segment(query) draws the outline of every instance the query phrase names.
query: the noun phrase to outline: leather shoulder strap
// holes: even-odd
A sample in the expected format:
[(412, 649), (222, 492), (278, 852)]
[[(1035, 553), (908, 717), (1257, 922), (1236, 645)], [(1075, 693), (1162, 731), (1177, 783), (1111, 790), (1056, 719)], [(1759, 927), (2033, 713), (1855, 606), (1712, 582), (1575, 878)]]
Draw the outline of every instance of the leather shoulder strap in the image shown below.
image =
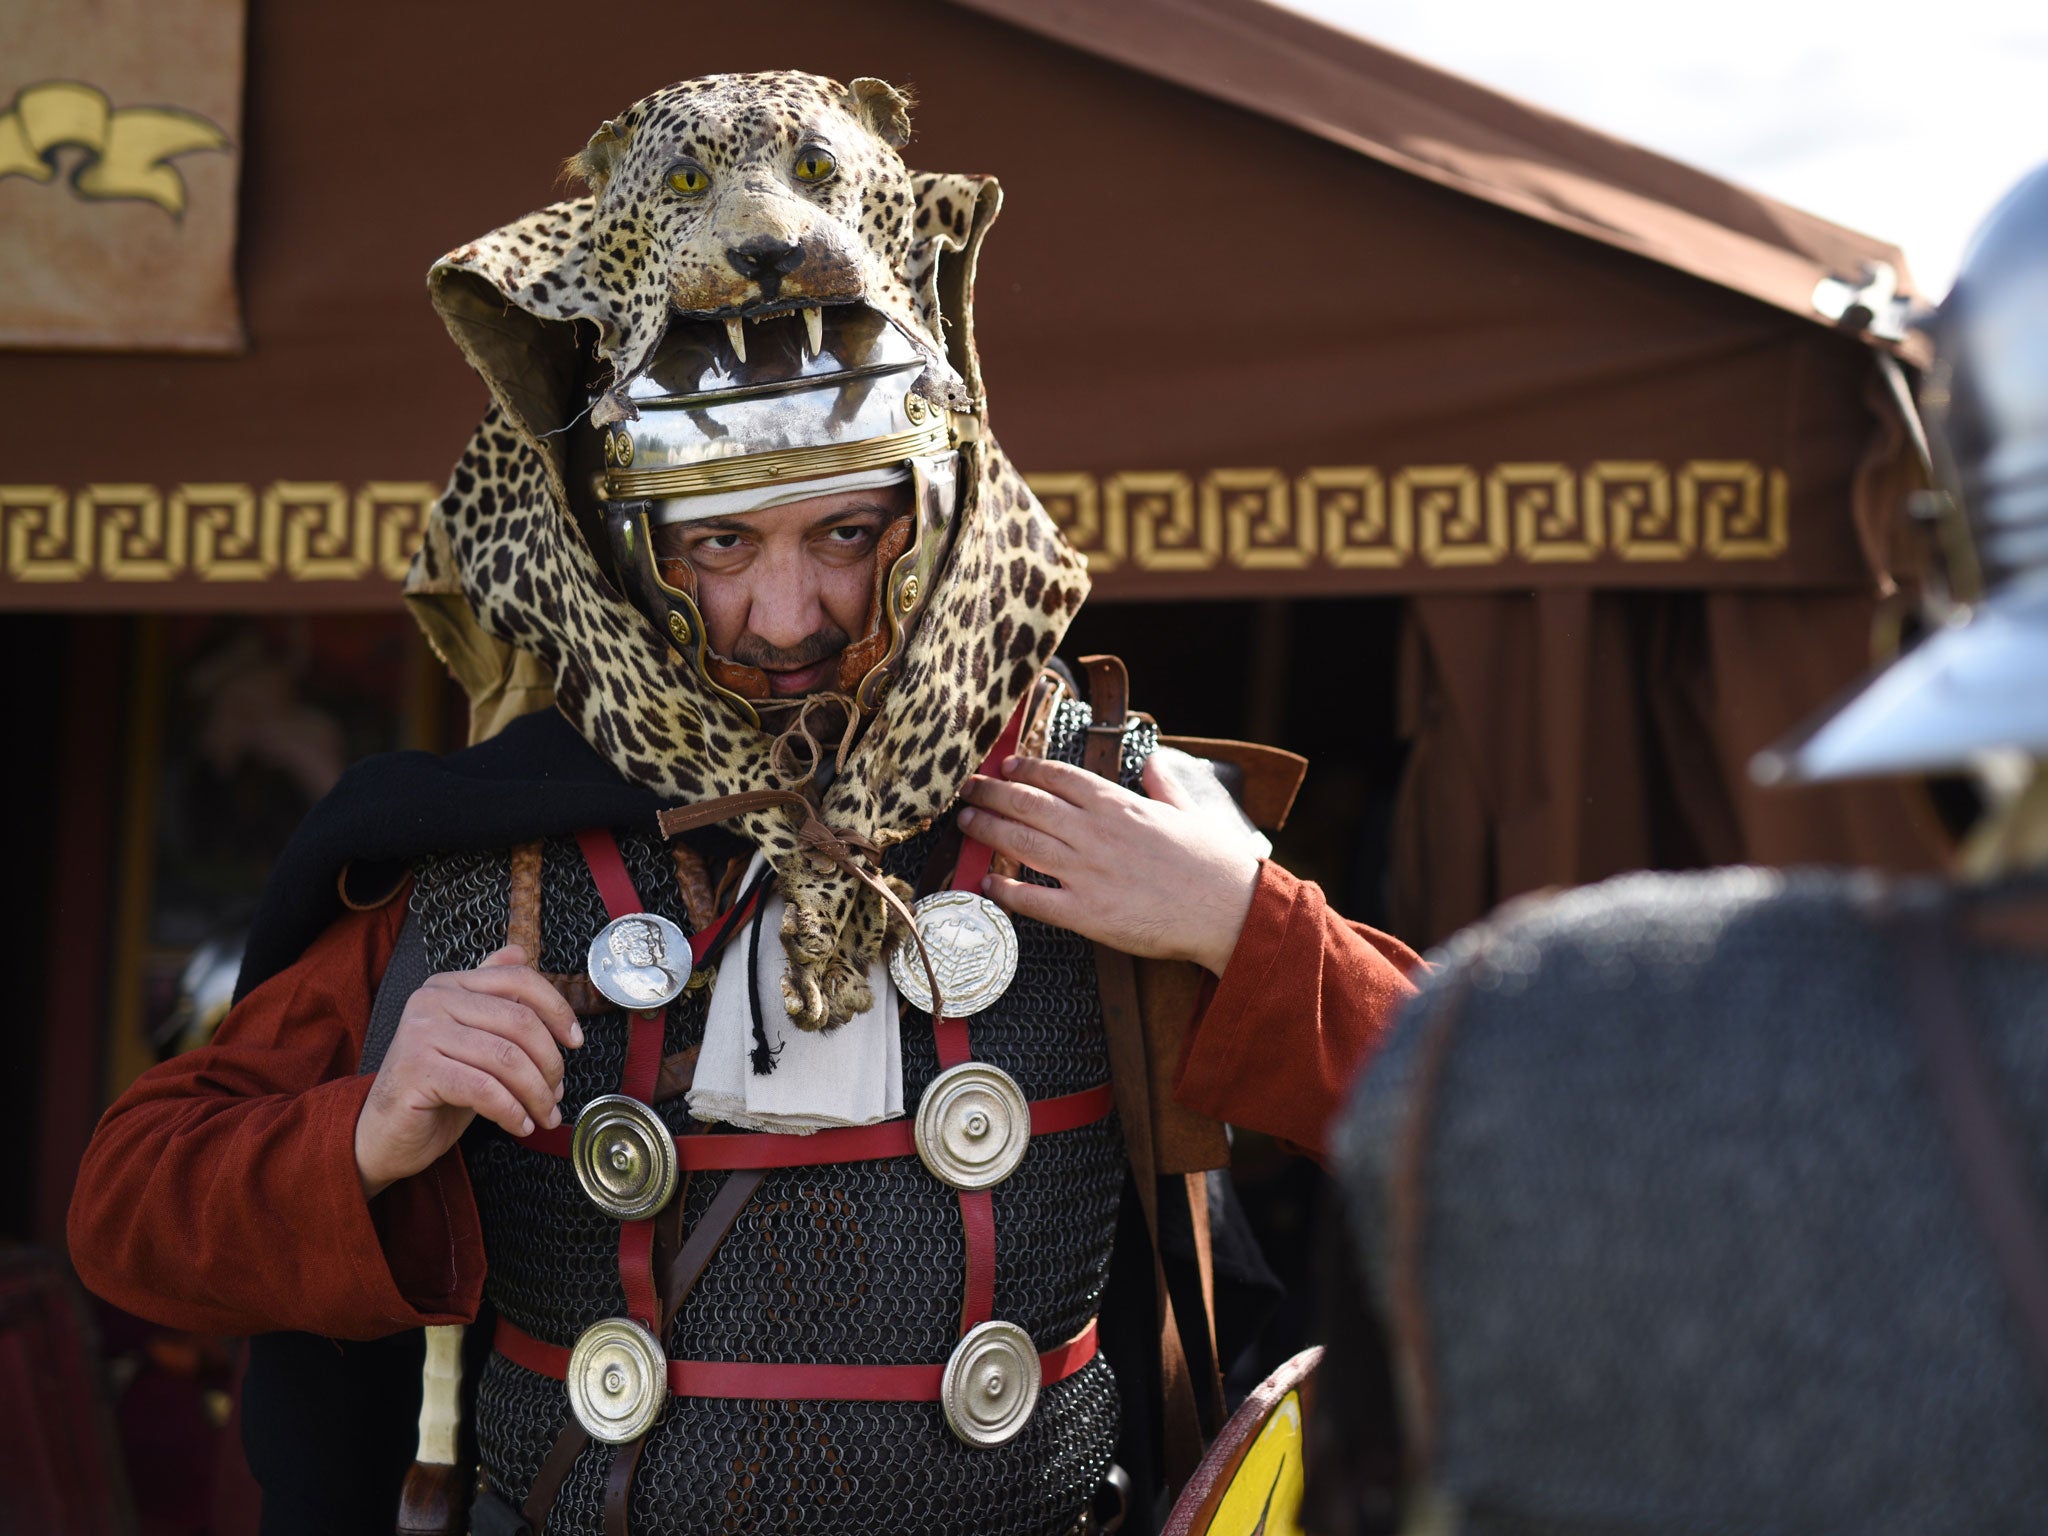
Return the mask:
[[(1159, 1182), (1147, 1048), (1133, 957), (1123, 952), (1098, 943), (1095, 948), (1099, 990), (1114, 1090), (1133, 1178), (1146, 1224), (1154, 1268), (1163, 1404), (1163, 1452), (1169, 1492), (1176, 1492), (1198, 1468), (1203, 1448), (1201, 1418), (1192, 1374), (1166, 1278), (1159, 1241)], [(1119, 781), (1128, 706), (1128, 676), (1121, 659), (1111, 656), (1081, 657), (1091, 712), (1082, 765), (1100, 776)], [(1194, 1235), (1205, 1271), (1208, 1234), (1205, 1223), (1198, 1223)]]
[(1116, 781), (1120, 778), (1122, 746), (1128, 714), (1128, 674), (1122, 659), (1105, 654), (1080, 658), (1086, 680), (1092, 721), (1086, 729), (1083, 765), (1089, 771)]

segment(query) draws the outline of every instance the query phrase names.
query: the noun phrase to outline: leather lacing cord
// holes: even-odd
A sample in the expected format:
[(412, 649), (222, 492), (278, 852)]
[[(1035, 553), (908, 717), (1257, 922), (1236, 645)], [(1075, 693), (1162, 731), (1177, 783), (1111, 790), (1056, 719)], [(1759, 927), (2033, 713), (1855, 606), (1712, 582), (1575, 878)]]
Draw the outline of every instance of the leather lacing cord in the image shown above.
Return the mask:
[(664, 837), (672, 838), (682, 833), (756, 811), (780, 808), (800, 811), (804, 817), (797, 834), (800, 850), (815, 866), (834, 867), (855, 878), (874, 892), (905, 926), (908, 942), (914, 942), (937, 1008), (942, 1000), (937, 977), (911, 910), (877, 873), (882, 850), (871, 840), (846, 828), (832, 828), (819, 815), (819, 807), (807, 796), (794, 790), (775, 789), (745, 792), (662, 811), (656, 819)]

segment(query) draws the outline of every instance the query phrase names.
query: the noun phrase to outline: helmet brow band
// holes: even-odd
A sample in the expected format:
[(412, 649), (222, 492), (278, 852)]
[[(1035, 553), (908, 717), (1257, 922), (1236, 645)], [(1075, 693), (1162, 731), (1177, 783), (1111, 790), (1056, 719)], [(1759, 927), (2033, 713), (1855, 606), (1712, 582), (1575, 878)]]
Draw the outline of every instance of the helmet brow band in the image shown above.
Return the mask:
[(948, 426), (943, 416), (928, 425), (902, 433), (851, 443), (799, 447), (649, 470), (613, 469), (604, 475), (602, 495), (605, 500), (664, 499), (711, 491), (742, 489), (782, 481), (807, 479), (877, 468), (948, 447)]

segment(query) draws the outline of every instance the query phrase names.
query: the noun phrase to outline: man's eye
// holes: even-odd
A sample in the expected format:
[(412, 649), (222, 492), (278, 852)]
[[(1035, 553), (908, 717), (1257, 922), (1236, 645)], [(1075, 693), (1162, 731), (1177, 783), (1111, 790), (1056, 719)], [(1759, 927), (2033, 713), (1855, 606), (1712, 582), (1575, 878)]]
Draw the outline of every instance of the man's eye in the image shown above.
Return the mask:
[(710, 535), (698, 542), (698, 549), (722, 552), (740, 548), (741, 540), (740, 535), (727, 533)]
[(862, 525), (845, 525), (828, 530), (827, 539), (849, 544), (857, 543), (869, 537), (871, 531)]

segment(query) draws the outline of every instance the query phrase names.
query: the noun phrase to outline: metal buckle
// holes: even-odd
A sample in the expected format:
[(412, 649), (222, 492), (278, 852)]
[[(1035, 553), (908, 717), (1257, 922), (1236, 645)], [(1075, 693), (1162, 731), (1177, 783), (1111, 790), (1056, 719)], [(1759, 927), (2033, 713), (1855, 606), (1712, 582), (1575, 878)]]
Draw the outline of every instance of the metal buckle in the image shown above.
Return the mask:
[(662, 1210), (673, 1196), (679, 1181), (679, 1165), (672, 1133), (648, 1105), (627, 1096), (613, 1094), (591, 1100), (577, 1117), (571, 1143), (571, 1162), (582, 1189), (600, 1209), (622, 1221), (642, 1220)]
[(982, 1062), (965, 1062), (943, 1072), (930, 1083), (919, 1103), (912, 1135), (920, 1159), (936, 1179), (958, 1190), (989, 1189), (1011, 1175), (1025, 1155), (1030, 1139), (1030, 1107), (1020, 1086), (1004, 1071)]
[(572, 1350), (565, 1379), (572, 1415), (593, 1440), (615, 1445), (628, 1443), (645, 1434), (660, 1418), (668, 1396), (667, 1363), (664, 1349), (652, 1333), (631, 1319), (615, 1318), (596, 1322), (582, 1333)]
[(1041, 1387), (1041, 1364), (1029, 1334), (1015, 1323), (992, 1319), (975, 1327), (962, 1338), (950, 1356), (942, 1376), (941, 1407), (948, 1426), (959, 1439), (970, 1446), (991, 1447), (1004, 1444), (1022, 1431), (1035, 1409)]

